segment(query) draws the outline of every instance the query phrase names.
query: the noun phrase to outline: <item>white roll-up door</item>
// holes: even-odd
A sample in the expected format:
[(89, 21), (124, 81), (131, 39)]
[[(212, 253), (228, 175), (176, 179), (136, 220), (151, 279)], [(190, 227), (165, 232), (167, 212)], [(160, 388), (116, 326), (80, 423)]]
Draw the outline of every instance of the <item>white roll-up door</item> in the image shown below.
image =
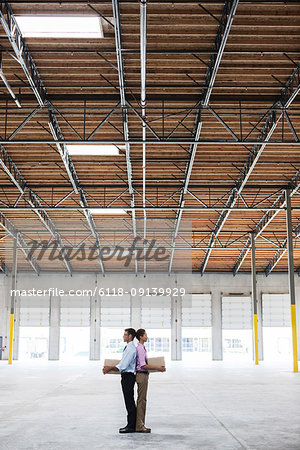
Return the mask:
[(291, 327), (290, 297), (289, 294), (262, 294), (262, 306), (263, 326), (268, 327)]
[(232, 296), (228, 297), (222, 297), (222, 329), (234, 329), (238, 330), (243, 329), (252, 329), (252, 324), (253, 320), (252, 315), (252, 306), (251, 297), (245, 297)]
[(141, 321), (141, 327), (146, 329), (150, 329), (171, 328), (171, 298), (167, 296), (142, 296)]
[(101, 297), (101, 327), (121, 327), (128, 328), (131, 326), (130, 313), (130, 295), (125, 295), (123, 296), (105, 296)]
[(60, 322), (60, 325), (64, 327), (86, 326), (90, 326), (90, 296), (62, 296), (61, 299)]
[(211, 327), (212, 323), (211, 294), (193, 294), (190, 296), (184, 296), (182, 300), (182, 327)]
[(20, 326), (49, 326), (49, 317), (50, 299), (49, 295), (47, 296), (21, 297), (20, 298)]

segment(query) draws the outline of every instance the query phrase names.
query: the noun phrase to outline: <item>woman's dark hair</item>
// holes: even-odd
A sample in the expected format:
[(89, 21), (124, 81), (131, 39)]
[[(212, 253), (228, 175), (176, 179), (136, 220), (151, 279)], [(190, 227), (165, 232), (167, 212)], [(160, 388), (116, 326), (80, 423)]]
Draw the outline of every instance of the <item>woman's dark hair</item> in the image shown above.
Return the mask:
[(139, 341), (140, 339), (145, 333), (146, 332), (145, 329), (138, 329), (136, 333), (136, 337)]
[(127, 335), (131, 335), (132, 337), (132, 339), (134, 339), (136, 335), (136, 333), (135, 329), (131, 328), (128, 328), (124, 330), (129, 334)]

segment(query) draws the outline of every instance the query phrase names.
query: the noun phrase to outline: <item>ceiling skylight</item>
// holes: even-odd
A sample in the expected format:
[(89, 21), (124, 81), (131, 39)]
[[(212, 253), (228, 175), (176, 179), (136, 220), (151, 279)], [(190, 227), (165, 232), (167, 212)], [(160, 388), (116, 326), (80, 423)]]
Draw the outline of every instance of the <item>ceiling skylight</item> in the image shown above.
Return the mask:
[(103, 31), (100, 19), (102, 18), (95, 16), (83, 16), (53, 15), (49, 16), (43, 15), (28, 15), (24, 16), (15, 16), (20, 29), (24, 37), (57, 38), (103, 38)]
[(102, 144), (97, 145), (87, 144), (68, 144), (67, 147), (68, 150), (70, 155), (99, 155), (103, 156), (110, 155), (119, 155), (119, 148), (121, 149), (125, 149), (125, 146), (119, 145), (121, 146), (117, 146), (109, 144), (102, 145)]
[(92, 214), (111, 215), (122, 215), (127, 214), (127, 211), (124, 209), (119, 208), (113, 209), (108, 208), (104, 209), (101, 209), (91, 208), (89, 209)]

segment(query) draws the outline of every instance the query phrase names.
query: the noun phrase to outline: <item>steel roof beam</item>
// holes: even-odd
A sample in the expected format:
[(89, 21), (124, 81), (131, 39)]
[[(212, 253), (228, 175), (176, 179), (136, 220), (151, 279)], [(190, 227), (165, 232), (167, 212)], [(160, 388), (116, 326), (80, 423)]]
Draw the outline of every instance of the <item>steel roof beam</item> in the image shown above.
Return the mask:
[[(210, 60), (207, 68), (204, 86), (202, 90), (201, 96), (194, 123), (193, 136), (196, 142), (198, 141), (200, 136), (202, 125), (201, 115), (202, 109), (208, 107), (209, 102), (219, 66), (221, 61), (224, 50), (229, 34), (233, 20), (238, 4), (239, 0), (226, 0), (223, 10), (214, 45), (213, 52), (210, 57)], [(185, 196), (187, 192), (197, 148), (197, 143), (190, 144), (189, 153), (189, 159), (186, 166), (184, 180), (179, 203), (179, 207), (183, 208), (185, 203)], [(176, 214), (172, 244), (168, 269), (168, 273), (171, 273), (176, 241), (177, 236), (183, 211), (180, 209)]]
[[(1, 2), (0, 18), (1, 23), (15, 53), (17, 60), (21, 66), (40, 106), (44, 106), (46, 98), (46, 91), (36, 66), (25, 41), (20, 30), (12, 10), (8, 2)], [(8, 19), (6, 21), (5, 14)]]
[[(123, 131), (124, 135), (126, 152), (127, 174), (128, 186), (131, 199), (131, 207), (135, 208), (135, 201), (134, 190), (132, 182), (132, 171), (131, 156), (129, 138), (128, 109), (127, 110), (126, 90), (124, 64), (122, 52), (122, 41), (120, 17), (119, 0), (112, 0), (114, 22), (115, 28), (115, 39), (117, 59), (119, 82), (119, 87), (122, 111), (123, 123)], [(137, 240), (136, 220), (135, 209), (132, 209), (132, 220), (134, 239)], [(137, 275), (138, 270), (136, 252), (135, 253), (135, 271)]]
[[(279, 98), (269, 110), (266, 119), (257, 139), (258, 143), (253, 146), (247, 160), (242, 169), (236, 182), (235, 188), (233, 188), (226, 203), (226, 208), (220, 215), (211, 234), (209, 243), (209, 247), (213, 247), (215, 240), (230, 214), (230, 208), (234, 206), (239, 196), (246, 184), (262, 153), (270, 139), (282, 117), (285, 111), (291, 104), (296, 97), (300, 89), (299, 76), (300, 67), (297, 66), (289, 78), (282, 90)], [(212, 249), (208, 249), (205, 255), (201, 267), (201, 275), (204, 274)], [(233, 270), (235, 274), (240, 266), (245, 257), (244, 255), (240, 256)], [(268, 220), (266, 214), (262, 221)], [(245, 245), (245, 250), (244, 254), (248, 252)]]

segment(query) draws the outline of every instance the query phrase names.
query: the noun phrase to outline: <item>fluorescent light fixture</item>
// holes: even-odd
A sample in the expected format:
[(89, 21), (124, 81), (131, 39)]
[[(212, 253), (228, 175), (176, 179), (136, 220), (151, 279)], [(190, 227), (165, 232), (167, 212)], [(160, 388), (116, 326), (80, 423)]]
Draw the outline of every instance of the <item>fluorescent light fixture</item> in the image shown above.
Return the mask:
[(89, 208), (89, 209), (92, 214), (107, 215), (122, 215), (127, 214), (127, 212), (126, 210), (121, 208), (111, 209), (110, 208), (104, 209)]
[(45, 15), (27, 15), (21, 16), (16, 16), (17, 23), (24, 37), (57, 38), (103, 38), (103, 32), (101, 18), (96, 16), (84, 16), (52, 15), (51, 16)]
[(77, 144), (68, 144), (67, 147), (68, 150), (70, 155), (99, 155), (103, 156), (110, 155), (119, 155), (119, 148), (124, 149), (126, 147), (122, 145), (117, 147), (118, 146), (106, 144), (105, 145)]

